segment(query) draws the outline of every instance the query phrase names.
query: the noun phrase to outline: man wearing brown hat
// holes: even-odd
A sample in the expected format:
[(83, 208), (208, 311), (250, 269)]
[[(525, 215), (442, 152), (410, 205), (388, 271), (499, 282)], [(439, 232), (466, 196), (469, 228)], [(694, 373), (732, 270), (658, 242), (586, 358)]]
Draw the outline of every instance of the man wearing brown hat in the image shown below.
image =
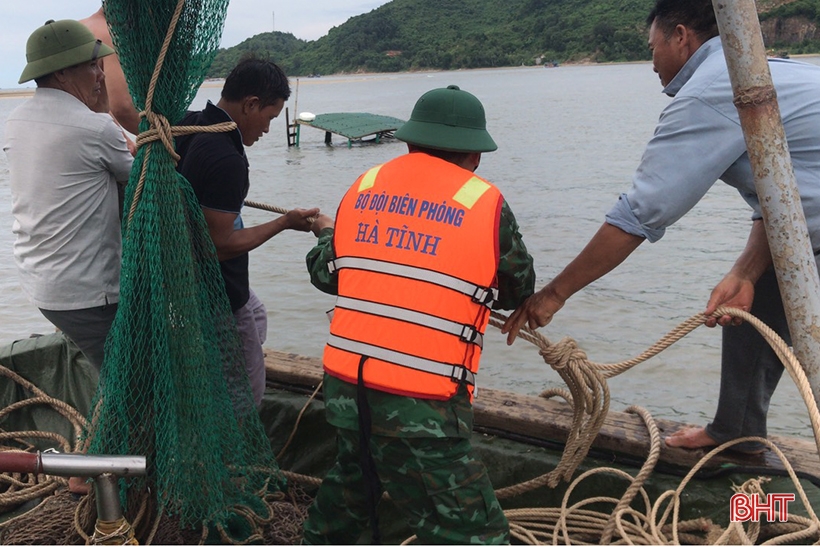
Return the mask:
[(122, 132), (109, 115), (93, 111), (102, 100), (104, 74), (98, 60), (115, 52), (76, 20), (49, 21), (33, 32), (26, 45), (27, 64), (18, 82), (36, 81), (35, 95), (12, 112), (6, 123), (4, 150), (8, 158), (12, 199), (13, 228), (16, 238), (13, 248), (23, 290), (44, 316), (76, 343), (96, 369), (102, 366), (104, 342), (113, 321), (118, 302), (121, 243), (117, 185), (128, 180), (133, 158), (129, 152)]
[(473, 419), (472, 407), (484, 334), (491, 309), (512, 309), (533, 292), (535, 273), (514, 217), (498, 188), (474, 174), (484, 153), (498, 148), (486, 129), (484, 108), (475, 96), (454, 86), (427, 92), (417, 101), (410, 119), (394, 135), (408, 144), (409, 153), (366, 171), (349, 189), (339, 206), (336, 222), (321, 214), (313, 224), (320, 241), (307, 258), (312, 283), (321, 290), (338, 296), (323, 357), (325, 406), (328, 421), (337, 429), (337, 460), (323, 481), (304, 527), (305, 544), (355, 544), (369, 525), (374, 543), (379, 543), (376, 504), (386, 490), (421, 544), (508, 544), (509, 527), (482, 462), (474, 455), (470, 441)]

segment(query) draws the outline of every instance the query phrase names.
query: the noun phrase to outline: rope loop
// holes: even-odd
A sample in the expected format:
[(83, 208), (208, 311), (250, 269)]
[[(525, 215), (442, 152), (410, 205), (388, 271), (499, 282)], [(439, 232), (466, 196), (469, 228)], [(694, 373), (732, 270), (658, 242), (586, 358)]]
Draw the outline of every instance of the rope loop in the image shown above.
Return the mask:
[(176, 163), (181, 157), (176, 153), (173, 141), (173, 137), (198, 133), (212, 133), (229, 132), (235, 130), (237, 127), (236, 123), (232, 121), (203, 126), (172, 126), (164, 116), (151, 112), (144, 111), (139, 114), (147, 119), (151, 125), (151, 129), (141, 133), (136, 140), (136, 148), (160, 140)]
[(162, 143), (175, 162), (179, 162), (180, 157), (176, 152), (174, 148), (171, 126), (166, 117), (152, 111), (144, 111), (139, 114), (145, 117), (149, 122), (152, 129), (139, 135), (136, 142), (138, 148), (146, 142), (152, 142), (146, 140), (147, 132), (156, 137), (152, 140), (160, 139)]
[(587, 356), (585, 352), (579, 348), (576, 341), (571, 338), (567, 337), (552, 345), (546, 344), (540, 346), (539, 353), (544, 359), (553, 369), (558, 370), (565, 369), (571, 362), (582, 362), (587, 361)]
[[(235, 122), (225, 122), (208, 126), (183, 126), (173, 127), (166, 117), (153, 111), (153, 98), (165, 59), (185, 4), (185, 0), (178, 0), (157, 59), (147, 93), (146, 98), (145, 109), (139, 113), (140, 117), (147, 119), (151, 128), (137, 136), (136, 143), (137, 149), (144, 145), (160, 140), (176, 164), (181, 159), (174, 149), (173, 136), (203, 132), (224, 132), (233, 131), (236, 127)], [(150, 147), (146, 151), (146, 156), (140, 168), (140, 174), (128, 218), (129, 226), (138, 205), (146, 179), (147, 155), (150, 151)]]
[(733, 490), (738, 493), (742, 493), (748, 496), (757, 496), (765, 498), (766, 494), (762, 485), (771, 481), (770, 477), (762, 477), (751, 478), (739, 486), (733, 486)]

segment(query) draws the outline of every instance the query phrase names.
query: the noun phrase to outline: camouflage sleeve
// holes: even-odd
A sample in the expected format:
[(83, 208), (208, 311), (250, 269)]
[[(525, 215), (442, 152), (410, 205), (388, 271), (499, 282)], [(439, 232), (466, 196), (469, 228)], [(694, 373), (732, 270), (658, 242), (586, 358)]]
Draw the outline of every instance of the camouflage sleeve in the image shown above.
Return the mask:
[(329, 272), (327, 265), (329, 261), (335, 258), (333, 246), (333, 240), (334, 228), (325, 228), (320, 232), (317, 243), (309, 252), (306, 257), (306, 263), (310, 278), (311, 284), (323, 292), (334, 295), (338, 294), (338, 276)]
[(528, 297), (534, 293), (535, 275), (533, 264), (533, 259), (529, 254), (524, 243), (516, 220), (505, 199), (502, 204), (499, 227), (499, 250), (500, 258), (497, 275), (498, 279), (499, 298), (493, 308), (509, 310), (514, 309)]

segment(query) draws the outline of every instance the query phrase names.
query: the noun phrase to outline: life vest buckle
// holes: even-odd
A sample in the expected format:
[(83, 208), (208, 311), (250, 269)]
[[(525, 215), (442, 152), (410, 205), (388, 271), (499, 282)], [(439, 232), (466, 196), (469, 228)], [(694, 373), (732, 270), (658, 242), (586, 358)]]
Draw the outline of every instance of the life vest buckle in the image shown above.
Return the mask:
[(330, 274), (334, 274), (338, 269), (336, 265), (336, 259), (332, 259), (327, 262), (328, 273), (329, 272)]
[(476, 375), (464, 366), (460, 365), (452, 365), (453, 369), (450, 378), (452, 382), (460, 384), (467, 384), (475, 386), (476, 380)]
[(490, 288), (488, 288), (477, 286), (471, 297), (473, 302), (490, 307), (495, 300), (495, 296), (494, 291)]
[(467, 343), (473, 343), (483, 349), (483, 336), (473, 325), (462, 325), (462, 331), (459, 337), (463, 341)]

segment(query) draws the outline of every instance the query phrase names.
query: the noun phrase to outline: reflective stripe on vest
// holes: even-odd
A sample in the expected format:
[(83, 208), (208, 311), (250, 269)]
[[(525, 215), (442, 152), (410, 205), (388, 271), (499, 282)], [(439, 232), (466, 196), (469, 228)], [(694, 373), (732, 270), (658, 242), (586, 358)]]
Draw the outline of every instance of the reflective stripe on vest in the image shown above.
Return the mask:
[(370, 169), (363, 175), (360, 183), (358, 189), (358, 193), (371, 188), (375, 185), (376, 178), (380, 169), (381, 169), (382, 165), (380, 165)]
[(472, 326), (455, 322), (428, 314), (407, 309), (363, 300), (345, 297), (337, 297), (336, 307), (342, 308), (394, 319), (425, 326), (443, 332), (457, 336), (463, 341), (476, 344), (479, 348), (483, 348), (483, 335)]
[(491, 308), (498, 297), (498, 288), (482, 287), (449, 275), (425, 269), (368, 258), (350, 257), (342, 257), (329, 261), (328, 266), (329, 272), (332, 274), (341, 269), (348, 268), (397, 276), (431, 283), (454, 290), (460, 293), (471, 297), (473, 301)]
[(326, 342), (329, 346), (356, 354), (362, 355), (425, 372), (449, 378), (454, 382), (464, 382), (474, 387), (476, 375), (460, 364), (449, 364), (422, 358), (380, 347), (339, 337), (331, 334)]

